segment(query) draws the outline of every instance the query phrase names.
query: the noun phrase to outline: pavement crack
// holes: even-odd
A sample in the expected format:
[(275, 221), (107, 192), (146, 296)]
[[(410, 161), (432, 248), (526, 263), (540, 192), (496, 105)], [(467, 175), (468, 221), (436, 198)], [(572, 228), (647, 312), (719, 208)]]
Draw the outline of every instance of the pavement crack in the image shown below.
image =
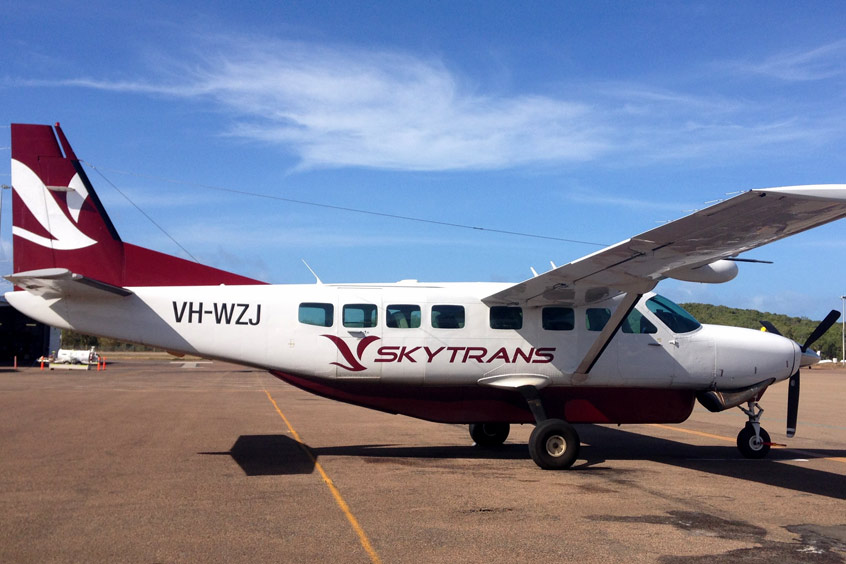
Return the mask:
[(642, 523), (671, 526), (693, 535), (702, 535), (754, 544), (753, 547), (736, 549), (721, 553), (691, 556), (666, 555), (659, 558), (662, 564), (748, 563), (788, 562), (802, 564), (841, 564), (846, 562), (842, 555), (846, 550), (846, 525), (826, 526), (807, 524), (788, 526), (784, 528), (799, 536), (799, 540), (789, 542), (767, 540), (767, 529), (744, 521), (727, 519), (701, 512), (683, 511), (670, 511), (663, 515), (638, 515), (630, 516), (608, 515), (596, 515), (588, 518), (596, 521), (626, 523)]

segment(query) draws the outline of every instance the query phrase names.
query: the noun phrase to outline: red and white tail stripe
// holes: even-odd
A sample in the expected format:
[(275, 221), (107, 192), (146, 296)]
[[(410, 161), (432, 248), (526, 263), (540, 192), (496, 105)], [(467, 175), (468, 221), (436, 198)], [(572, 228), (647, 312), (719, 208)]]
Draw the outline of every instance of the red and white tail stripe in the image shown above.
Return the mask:
[(14, 273), (28, 272), (48, 268), (62, 268), (116, 286), (161, 286), (262, 284), (259, 281), (123, 242), (114, 227), (79, 161), (58, 124), (54, 128), (47, 125), (12, 124), (13, 248)]

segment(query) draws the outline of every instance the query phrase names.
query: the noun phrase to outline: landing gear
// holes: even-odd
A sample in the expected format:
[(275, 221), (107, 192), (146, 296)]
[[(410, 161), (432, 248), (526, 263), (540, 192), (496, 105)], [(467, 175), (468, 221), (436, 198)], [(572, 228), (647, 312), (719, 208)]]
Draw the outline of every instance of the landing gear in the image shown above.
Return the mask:
[(759, 433), (756, 435), (755, 431), (751, 424), (747, 423), (745, 427), (739, 433), (737, 439), (737, 444), (738, 448), (744, 457), (752, 459), (760, 459), (766, 457), (770, 449), (770, 438), (766, 430), (759, 427)]
[(578, 456), (580, 445), (580, 439), (574, 427), (563, 420), (555, 419), (547, 419), (537, 424), (530, 437), (528, 445), (531, 457), (540, 468), (547, 469), (567, 469), (574, 463)]
[(747, 402), (748, 408), (738, 407), (748, 416), (749, 420), (737, 436), (737, 446), (743, 456), (752, 459), (760, 459), (766, 457), (771, 447), (770, 435), (760, 425), (760, 418), (764, 410), (754, 401)]
[(525, 399), (536, 421), (536, 426), (530, 436), (528, 444), (530, 454), (534, 462), (542, 469), (555, 470), (562, 470), (571, 467), (579, 455), (580, 441), (578, 434), (573, 426), (561, 419), (548, 419), (538, 390), (535, 386), (525, 385), (518, 388)]
[(469, 425), (469, 430), (471, 437), (478, 446), (483, 447), (494, 447), (502, 445), (509, 435), (510, 427), (509, 423), (478, 423)]

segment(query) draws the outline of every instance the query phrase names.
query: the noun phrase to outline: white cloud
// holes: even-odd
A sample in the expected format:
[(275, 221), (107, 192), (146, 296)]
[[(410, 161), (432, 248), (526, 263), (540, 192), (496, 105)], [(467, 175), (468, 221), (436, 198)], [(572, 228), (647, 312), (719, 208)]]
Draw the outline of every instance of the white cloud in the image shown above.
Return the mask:
[[(198, 208), (198, 195), (201, 195), (201, 205), (206, 205), (231, 203), (233, 199), (232, 195), (207, 189), (202, 192), (197, 191), (203, 186), (194, 186), (193, 190), (180, 192), (140, 187), (128, 188), (118, 185), (122, 194), (113, 193), (108, 195), (108, 209), (135, 209), (140, 208), (146, 211), (153, 209)], [(110, 187), (103, 188), (98, 187), (98, 193), (107, 191)]]
[[(404, 247), (487, 247), (491, 242), (478, 238), (446, 234), (442, 236), (387, 234), (381, 231), (368, 233), (359, 231), (351, 234), (344, 224), (311, 226), (284, 224), (273, 224), (269, 228), (265, 222), (258, 222), (248, 225), (239, 222), (237, 217), (229, 220), (203, 221), (184, 223), (170, 230), (175, 238), (187, 247), (203, 252), (203, 248), (216, 247), (218, 241), (227, 241), (227, 248), (231, 250), (252, 250), (256, 252), (265, 252), (271, 249), (275, 252), (290, 249), (324, 249)], [(164, 236), (151, 231), (145, 239), (149, 244), (171, 248), (173, 243)], [(499, 244), (520, 247), (520, 241)], [(237, 232), (237, 238), (232, 237)]]
[(4, 237), (3, 240), (0, 240), (0, 263), (11, 263), (12, 251), (12, 243), (7, 239), (11, 239), (8, 237)]
[(799, 50), (780, 53), (767, 58), (759, 62), (740, 62), (735, 65), (738, 70), (757, 74), (792, 82), (817, 81), (838, 76), (844, 73), (843, 61), (846, 56), (846, 40), (840, 40), (807, 50)]
[[(251, 38), (213, 38), (193, 54), (158, 58), (153, 76), (129, 80), (78, 78), (56, 81), (25, 81), (18, 84), (70, 86), (209, 101), (230, 117), (225, 133), (285, 147), (299, 158), (301, 168), (362, 167), (395, 170), (473, 170), (594, 161), (630, 166), (674, 160), (711, 163), (714, 156), (727, 161), (767, 150), (817, 146), (842, 133), (843, 111), (815, 105), (815, 113), (756, 88), (753, 95), (736, 85), (722, 94), (719, 89), (725, 71), (702, 76), (685, 90), (636, 83), (602, 82), (560, 86), (560, 93), (487, 92), (437, 58), (392, 51)], [(822, 79), (841, 72), (834, 62), (846, 49), (846, 42), (839, 42), (806, 52), (776, 56), (759, 63), (735, 63), (756, 72), (798, 80)]]
[[(701, 91), (695, 84), (696, 93), (670, 90), (664, 87), (634, 83), (606, 82), (596, 86), (597, 106), (606, 109), (609, 121), (618, 125), (613, 131), (615, 141), (612, 155), (628, 166), (638, 162), (646, 164), (680, 161), (710, 165), (714, 156), (725, 162), (738, 157), (744, 158), (768, 151), (780, 151), (788, 145), (793, 151), (808, 147), (817, 147), (842, 133), (843, 112), (839, 108), (833, 111), (816, 101), (813, 109), (775, 97), (771, 100), (767, 94), (746, 94), (744, 88), (737, 86), (730, 90), (731, 95), (721, 93), (711, 85)], [(700, 77), (700, 81), (711, 83), (726, 78), (712, 74)]]
[(580, 161), (594, 158), (608, 148), (587, 107), (579, 103), (540, 96), (497, 96), (476, 93), (439, 62), (403, 54), (356, 50), (339, 50), (287, 43), (232, 56), (196, 76), (196, 87), (245, 119), (232, 128), (233, 134), (296, 147), (304, 167), (347, 166), (421, 170), (500, 168), (538, 162)]
[[(504, 96), (477, 93), (438, 61), (400, 53), (347, 48), (326, 48), (302, 43), (269, 41), (219, 47), (216, 54), (182, 68), (174, 62), (165, 76), (151, 81), (115, 81), (81, 78), (59, 81), (62, 85), (113, 91), (209, 99), (237, 117), (230, 134), (288, 146), (300, 156), (302, 168), (351, 166), (411, 170), (493, 169), (542, 162), (582, 161), (595, 158), (609, 148), (586, 104), (536, 95)], [(43, 81), (28, 81), (32, 85), (44, 85)]]
[[(698, 206), (677, 202), (671, 202), (659, 200), (648, 200), (605, 194), (595, 189), (579, 188), (574, 188), (565, 193), (564, 197), (571, 202), (583, 204), (593, 204), (603, 206), (622, 207), (631, 210), (655, 210), (668, 212), (677, 217), (690, 213)], [(705, 203), (697, 207), (705, 207)]]

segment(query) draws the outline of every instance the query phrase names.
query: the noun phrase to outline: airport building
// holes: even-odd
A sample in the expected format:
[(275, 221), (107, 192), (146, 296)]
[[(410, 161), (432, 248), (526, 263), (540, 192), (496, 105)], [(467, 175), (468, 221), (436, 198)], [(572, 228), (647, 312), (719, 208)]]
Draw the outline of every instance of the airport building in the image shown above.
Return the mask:
[(53, 351), (58, 350), (60, 343), (60, 334), (59, 330), (35, 321), (19, 312), (8, 304), (4, 298), (0, 297), (0, 366), (13, 366), (17, 356), (17, 365), (22, 367), (34, 365), (42, 355), (47, 356)]

